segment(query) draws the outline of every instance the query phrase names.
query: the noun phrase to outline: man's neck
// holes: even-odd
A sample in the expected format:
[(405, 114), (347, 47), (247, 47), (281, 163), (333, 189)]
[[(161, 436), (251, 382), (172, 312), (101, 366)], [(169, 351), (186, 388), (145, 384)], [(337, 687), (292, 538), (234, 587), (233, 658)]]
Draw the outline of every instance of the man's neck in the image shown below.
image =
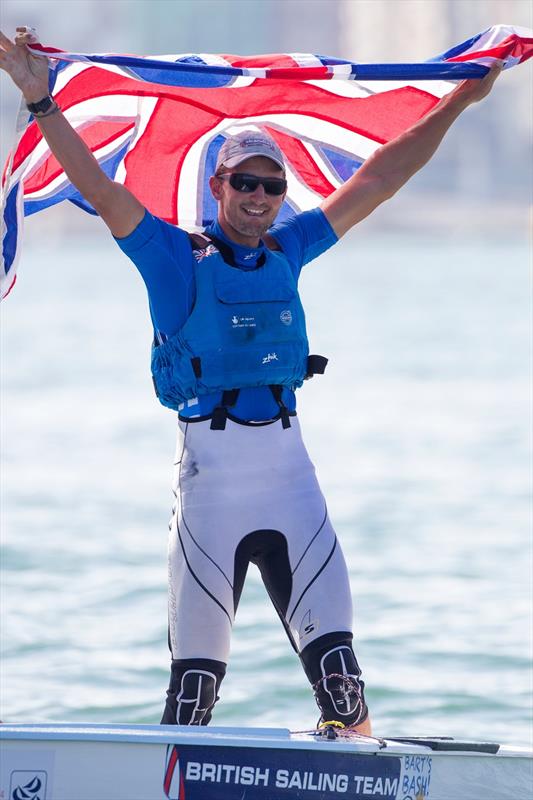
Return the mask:
[[(243, 245), (230, 238), (222, 227), (219, 221), (216, 221), (206, 229), (207, 236), (212, 236), (231, 253), (231, 257), (228, 263), (243, 269), (254, 269), (264, 263), (265, 255), (265, 248), (263, 242), (259, 239), (257, 247), (250, 247), (247, 243)], [(223, 250), (221, 249), (224, 258), (227, 260)]]

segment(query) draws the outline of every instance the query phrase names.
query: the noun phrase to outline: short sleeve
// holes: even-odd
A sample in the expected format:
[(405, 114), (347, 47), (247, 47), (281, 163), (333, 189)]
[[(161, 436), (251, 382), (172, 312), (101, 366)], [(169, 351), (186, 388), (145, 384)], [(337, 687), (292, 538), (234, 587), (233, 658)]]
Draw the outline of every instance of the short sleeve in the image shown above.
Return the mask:
[(337, 242), (338, 238), (322, 210), (318, 207), (294, 216), (272, 227), (268, 232), (276, 241), (286, 256), (296, 277), (298, 277), (303, 266), (319, 256)]
[(114, 237), (119, 247), (133, 262), (139, 271), (147, 288), (154, 327), (163, 333), (171, 335), (180, 329), (188, 317), (194, 301), (194, 289), (192, 251), (188, 235), (185, 231), (158, 218), (146, 211), (144, 217), (132, 233), (122, 238)]

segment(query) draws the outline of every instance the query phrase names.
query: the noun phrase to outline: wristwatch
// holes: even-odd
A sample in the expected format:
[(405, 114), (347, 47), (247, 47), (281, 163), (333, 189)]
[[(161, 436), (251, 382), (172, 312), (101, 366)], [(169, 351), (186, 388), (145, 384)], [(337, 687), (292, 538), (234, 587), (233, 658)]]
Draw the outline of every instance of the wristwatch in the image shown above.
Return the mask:
[(29, 111), (35, 116), (45, 116), (49, 113), (52, 108), (57, 106), (54, 99), (49, 95), (34, 103), (28, 103), (26, 104)]

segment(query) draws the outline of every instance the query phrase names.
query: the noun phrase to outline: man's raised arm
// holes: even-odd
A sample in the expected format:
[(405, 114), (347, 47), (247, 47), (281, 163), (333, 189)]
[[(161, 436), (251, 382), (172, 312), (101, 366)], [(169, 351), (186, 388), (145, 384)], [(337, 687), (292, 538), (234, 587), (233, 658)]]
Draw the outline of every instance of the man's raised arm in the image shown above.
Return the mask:
[(449, 127), (468, 106), (484, 98), (490, 91), (494, 82), (502, 69), (498, 62), (483, 79), (471, 79), (461, 82), (451, 93), (447, 95), (419, 122), (395, 139), (379, 148), (357, 171), (353, 176), (322, 203), (321, 207), (339, 238), (351, 228), (367, 216), (380, 204), (391, 197), (419, 170), (428, 162), (437, 149)]
[[(60, 111), (53, 104), (40, 116), (35, 113), (35, 119), (43, 136), (71, 182), (104, 220), (114, 236), (125, 237), (134, 230), (144, 215), (144, 207), (126, 187), (109, 179), (102, 170), (91, 152)], [(25, 47), (34, 39), (26, 28), (17, 28), (16, 44), (0, 32), (0, 68), (9, 74), (15, 84), (20, 88), (27, 103), (34, 104), (48, 97), (48, 58), (32, 56)]]

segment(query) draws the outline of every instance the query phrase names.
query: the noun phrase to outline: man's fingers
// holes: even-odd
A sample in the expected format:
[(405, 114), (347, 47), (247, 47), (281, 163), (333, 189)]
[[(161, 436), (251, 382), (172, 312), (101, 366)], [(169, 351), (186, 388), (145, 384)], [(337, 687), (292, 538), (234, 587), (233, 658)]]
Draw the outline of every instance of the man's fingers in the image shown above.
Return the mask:
[(38, 41), (37, 32), (35, 28), (27, 26), (20, 26), (16, 28), (15, 44), (19, 46), (24, 45), (30, 44)]
[(14, 46), (13, 42), (7, 37), (4, 34), (0, 29), (0, 46), (1, 46), (3, 50), (7, 51), (13, 48)]
[(493, 64), (490, 66), (489, 71), (485, 77), (488, 78), (496, 79), (502, 71), (505, 63), (501, 60), (495, 60)]
[(495, 60), (495, 61), (491, 66), (489, 72), (490, 75), (494, 75), (496, 77), (500, 74), (503, 69), (505, 63), (501, 60)]
[(32, 44), (37, 42), (37, 38), (30, 34), (17, 34), (15, 37), (15, 45), (19, 46), (23, 46)]
[(483, 100), (491, 91), (495, 82), (501, 73), (503, 68), (503, 62), (499, 60), (495, 60), (488, 68), (488, 72), (480, 79), (468, 79), (459, 84), (456, 90), (459, 97), (465, 98), (469, 104)]
[(498, 60), (493, 64), (491, 66), (488, 73), (482, 80), (489, 89), (490, 90), (497, 79), (501, 73), (503, 69), (503, 61)]

